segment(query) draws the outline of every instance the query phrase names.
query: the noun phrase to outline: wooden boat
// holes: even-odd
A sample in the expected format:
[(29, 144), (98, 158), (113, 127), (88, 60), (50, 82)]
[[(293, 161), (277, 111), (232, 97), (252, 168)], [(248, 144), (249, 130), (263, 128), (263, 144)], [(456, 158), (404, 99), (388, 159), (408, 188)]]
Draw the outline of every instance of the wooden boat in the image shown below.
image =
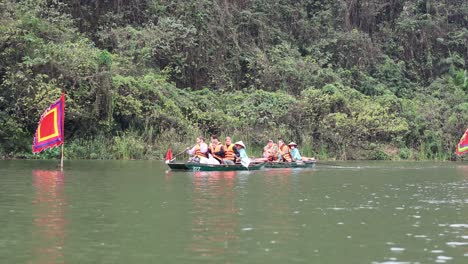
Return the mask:
[(285, 162), (266, 162), (264, 167), (267, 168), (311, 168), (315, 167), (316, 161), (317, 160), (309, 160), (307, 161)]
[(206, 164), (190, 162), (185, 163), (185, 164), (188, 169), (194, 171), (229, 171), (250, 170), (257, 170), (261, 169), (264, 165), (264, 163), (252, 163), (247, 167), (244, 166), (240, 164), (228, 165), (222, 165)]
[(166, 164), (173, 170), (180, 170), (203, 171), (226, 171), (249, 170), (258, 170), (264, 167), (267, 168), (311, 168), (315, 167), (316, 160), (309, 160), (311, 161), (288, 162), (253, 162), (249, 164), (248, 168), (247, 168), (240, 164), (230, 165), (224, 165), (204, 164), (192, 162), (171, 162)]

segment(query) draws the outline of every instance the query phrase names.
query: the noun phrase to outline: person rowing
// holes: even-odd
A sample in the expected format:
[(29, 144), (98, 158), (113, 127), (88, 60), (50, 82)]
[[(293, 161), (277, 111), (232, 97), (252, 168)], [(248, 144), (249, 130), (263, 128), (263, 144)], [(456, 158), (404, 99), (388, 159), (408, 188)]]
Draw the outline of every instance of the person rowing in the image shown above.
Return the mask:
[(302, 161), (306, 162), (310, 161), (314, 161), (315, 159), (314, 157), (310, 158), (306, 157), (302, 157), (299, 150), (298, 151), (297, 144), (294, 142), (290, 142), (288, 145), (290, 149), (290, 151), (291, 157), (293, 161)]
[(238, 162), (242, 162), (242, 160), (249, 160), (249, 156), (248, 158), (245, 148), (245, 143), (244, 145), (243, 141), (237, 141), (235, 144), (235, 146), (237, 149), (239, 153), (239, 157), (237, 159)]
[(205, 142), (205, 141), (204, 137), (200, 136), (196, 138), (196, 144), (191, 148), (187, 148), (187, 154), (188, 154), (193, 157), (189, 160), (193, 162), (207, 163), (207, 156), (208, 146)]
[(302, 161), (302, 156), (301, 156), (299, 151), (295, 142), (290, 142), (288, 145), (290, 149), (290, 153), (291, 155), (292, 161)]

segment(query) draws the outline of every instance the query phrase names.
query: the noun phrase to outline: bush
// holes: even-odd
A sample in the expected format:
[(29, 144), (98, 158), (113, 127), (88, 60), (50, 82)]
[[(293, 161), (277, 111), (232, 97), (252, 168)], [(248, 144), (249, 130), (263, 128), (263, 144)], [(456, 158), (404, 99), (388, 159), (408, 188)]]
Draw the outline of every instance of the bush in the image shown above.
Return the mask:
[(398, 156), (402, 159), (406, 160), (411, 158), (413, 156), (411, 150), (408, 148), (401, 148), (399, 151)]
[(389, 160), (390, 158), (388, 154), (383, 150), (379, 149), (378, 149), (371, 151), (368, 157), (368, 159), (373, 160)]

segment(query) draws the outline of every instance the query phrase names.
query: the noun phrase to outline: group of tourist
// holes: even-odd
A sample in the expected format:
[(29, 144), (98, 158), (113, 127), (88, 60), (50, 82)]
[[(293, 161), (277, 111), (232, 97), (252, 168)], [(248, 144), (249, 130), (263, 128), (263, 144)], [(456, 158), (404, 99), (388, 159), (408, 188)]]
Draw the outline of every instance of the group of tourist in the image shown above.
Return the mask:
[(225, 144), (222, 144), (217, 136), (213, 135), (210, 138), (210, 144), (205, 143), (205, 138), (201, 136), (197, 137), (195, 145), (191, 148), (187, 148), (187, 153), (192, 156), (191, 160), (197, 162), (208, 164), (221, 164), (232, 165), (236, 163), (241, 162), (248, 159), (245, 149), (245, 145), (242, 141), (238, 141), (233, 144), (232, 140), (229, 136), (225, 138)]
[(296, 142), (290, 142), (287, 146), (282, 139), (278, 140), (278, 144), (275, 144), (273, 140), (270, 139), (267, 144), (264, 148), (263, 153), (263, 157), (266, 161), (275, 162), (285, 162), (302, 161), (303, 159), (299, 152)]
[[(226, 136), (224, 145), (217, 136), (213, 135), (210, 138), (210, 144), (207, 144), (204, 137), (200, 136), (196, 138), (196, 144), (192, 147), (187, 148), (186, 151), (191, 157), (192, 161), (208, 164), (221, 164), (232, 165), (236, 163), (241, 163), (246, 161), (250, 162), (250, 160), (246, 153), (244, 141), (239, 141), (232, 143), (231, 137)], [(268, 161), (271, 162), (285, 162), (302, 161), (303, 159), (300, 154), (296, 143), (292, 142), (287, 145), (280, 139), (276, 145), (273, 140), (269, 140), (263, 151), (263, 157), (256, 160), (262, 162)]]

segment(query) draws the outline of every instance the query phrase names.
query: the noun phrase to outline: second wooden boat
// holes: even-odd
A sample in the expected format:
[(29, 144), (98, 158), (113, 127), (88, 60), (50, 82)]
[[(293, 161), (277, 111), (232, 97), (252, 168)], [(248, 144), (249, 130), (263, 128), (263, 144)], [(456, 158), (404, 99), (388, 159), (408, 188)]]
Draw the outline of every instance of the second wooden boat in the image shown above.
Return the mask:
[(306, 161), (286, 162), (266, 162), (264, 167), (267, 168), (311, 168), (315, 167), (316, 161), (317, 160), (308, 160), (310, 161)]

